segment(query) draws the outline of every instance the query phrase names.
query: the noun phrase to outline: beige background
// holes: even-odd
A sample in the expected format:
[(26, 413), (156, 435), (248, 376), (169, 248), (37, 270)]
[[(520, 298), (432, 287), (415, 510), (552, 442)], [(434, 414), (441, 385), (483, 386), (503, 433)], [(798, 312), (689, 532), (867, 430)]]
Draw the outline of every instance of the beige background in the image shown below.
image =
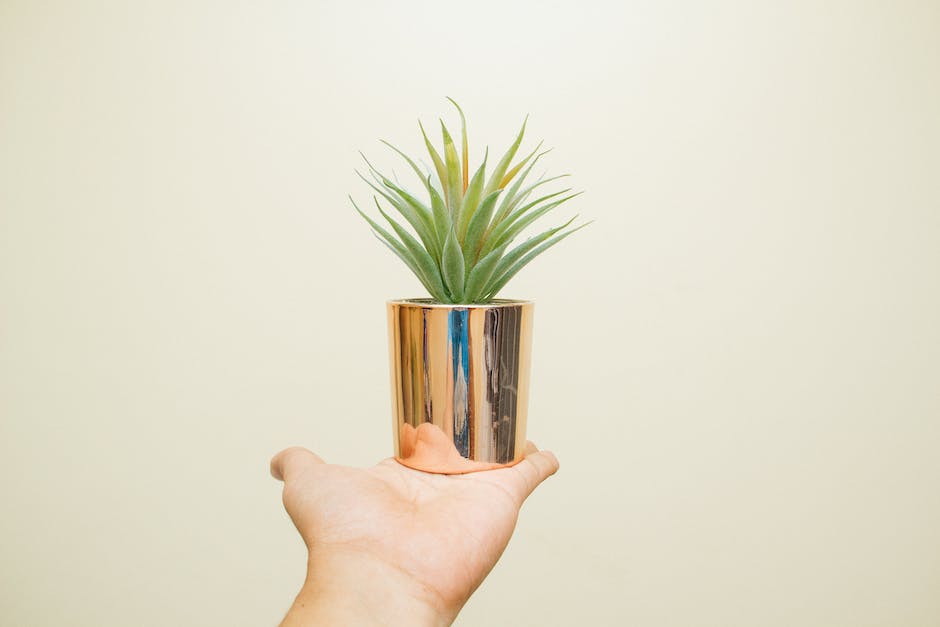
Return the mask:
[(456, 96), (469, 112), (476, 159), (485, 140), (501, 150), (527, 111), (532, 135), (556, 148), (546, 163), (588, 192), (570, 208), (598, 222), (538, 260), (503, 294), (537, 300), (530, 437), (557, 452), (564, 468), (526, 506), (508, 553), (457, 621), (459, 625), (820, 626), (934, 627), (940, 623), (940, 9), (936, 2), (650, 2), (606, 3), (222, 2), (1, 2), (0, 10), (0, 619), (2, 625), (274, 625), (299, 587), (305, 559), (266, 468), (270, 455), (289, 444), (307, 445), (335, 463), (368, 464), (390, 453), (383, 300), (420, 294), (420, 286), (355, 217), (344, 195), (368, 196), (354, 174), (360, 148), (393, 165), (377, 141), (381, 136), (418, 151), (415, 119), (454, 118), (443, 96)]

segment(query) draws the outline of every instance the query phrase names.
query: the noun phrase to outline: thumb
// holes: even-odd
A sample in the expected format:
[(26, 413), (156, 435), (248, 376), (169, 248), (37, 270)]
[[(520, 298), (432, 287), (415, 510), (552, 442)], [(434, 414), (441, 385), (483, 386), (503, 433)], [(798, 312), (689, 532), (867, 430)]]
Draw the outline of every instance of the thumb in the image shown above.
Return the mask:
[(280, 452), (273, 457), (270, 463), (270, 472), (273, 477), (281, 481), (288, 481), (312, 467), (326, 463), (319, 456), (307, 449), (300, 447), (290, 447)]
[(521, 462), (506, 470), (513, 471), (517, 476), (516, 486), (521, 499), (525, 500), (544, 480), (559, 470), (559, 461), (551, 451), (538, 451), (532, 443), (528, 441), (527, 450), (532, 451)]

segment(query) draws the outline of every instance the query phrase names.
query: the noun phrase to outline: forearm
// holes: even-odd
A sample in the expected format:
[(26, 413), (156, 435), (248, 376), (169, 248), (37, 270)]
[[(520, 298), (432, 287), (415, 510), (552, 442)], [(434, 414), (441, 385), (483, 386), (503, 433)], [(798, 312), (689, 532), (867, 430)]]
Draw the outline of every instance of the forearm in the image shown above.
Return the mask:
[(341, 559), (323, 560), (308, 564), (307, 579), (280, 627), (298, 627), (354, 625), (358, 627), (386, 626), (403, 627), (443, 627), (451, 624), (459, 608), (445, 608), (400, 571), (365, 557), (345, 556)]

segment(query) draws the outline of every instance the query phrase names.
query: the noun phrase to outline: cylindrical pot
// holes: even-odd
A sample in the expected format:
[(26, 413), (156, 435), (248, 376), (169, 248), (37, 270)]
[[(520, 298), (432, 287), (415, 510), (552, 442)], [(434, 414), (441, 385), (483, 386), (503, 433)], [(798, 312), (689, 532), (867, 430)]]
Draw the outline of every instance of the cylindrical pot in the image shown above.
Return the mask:
[(465, 473), (514, 465), (524, 457), (529, 383), (533, 303), (526, 301), (499, 300), (479, 305), (446, 305), (423, 299), (388, 301), (391, 388), (395, 457), (403, 464), (423, 471), (447, 474)]

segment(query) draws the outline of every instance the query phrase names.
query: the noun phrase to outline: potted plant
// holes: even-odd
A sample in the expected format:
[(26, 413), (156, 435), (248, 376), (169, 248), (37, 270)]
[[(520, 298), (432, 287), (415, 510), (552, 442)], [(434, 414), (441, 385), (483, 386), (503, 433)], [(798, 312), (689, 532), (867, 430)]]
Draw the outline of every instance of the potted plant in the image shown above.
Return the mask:
[[(506, 283), (535, 257), (583, 226), (570, 227), (576, 217), (514, 245), (517, 236), (536, 220), (579, 194), (567, 189), (546, 193), (543, 186), (567, 175), (529, 180), (529, 173), (544, 154), (540, 145), (513, 163), (524, 137), (526, 121), (506, 153), (487, 174), (488, 150), (471, 177), (466, 117), (453, 99), (461, 122), (460, 152), (442, 120), (443, 154), (436, 149), (418, 122), (434, 172), (423, 170), (413, 159), (388, 142), (382, 142), (402, 157), (420, 180), (426, 200), (366, 162), (368, 175), (356, 172), (373, 189), (375, 205), (388, 227), (371, 218), (350, 198), (359, 214), (368, 222), (378, 239), (405, 263), (431, 296), (387, 302), (395, 455), (402, 464), (421, 470), (449, 475), (512, 465), (524, 457), (530, 362), (533, 302), (495, 298)], [(394, 219), (383, 202), (399, 215)]]

